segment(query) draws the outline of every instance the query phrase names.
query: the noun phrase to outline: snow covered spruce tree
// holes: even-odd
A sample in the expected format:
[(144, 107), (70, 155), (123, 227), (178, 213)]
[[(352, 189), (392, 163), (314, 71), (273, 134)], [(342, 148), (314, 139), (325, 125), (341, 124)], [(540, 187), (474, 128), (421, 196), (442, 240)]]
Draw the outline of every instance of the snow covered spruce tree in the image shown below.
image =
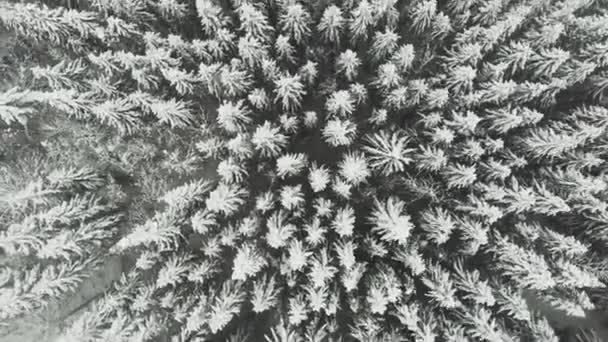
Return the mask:
[(4, 41), (0, 109), (2, 152), (0, 317), (8, 328), (15, 319), (38, 311), (70, 292), (109, 255), (127, 259), (124, 272), (103, 297), (62, 327), (58, 341), (357, 341), (607, 341), (608, 279), (608, 186), (606, 177), (608, 129), (608, 6), (604, 0), (361, 0), (336, 1), (94, 0), (90, 1), (0, 1), (0, 20)]

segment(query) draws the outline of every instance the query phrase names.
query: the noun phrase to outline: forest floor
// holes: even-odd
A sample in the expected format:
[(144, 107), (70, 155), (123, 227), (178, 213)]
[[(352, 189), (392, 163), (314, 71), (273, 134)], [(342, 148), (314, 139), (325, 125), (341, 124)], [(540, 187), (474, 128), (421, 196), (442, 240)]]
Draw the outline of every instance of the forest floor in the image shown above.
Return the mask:
[(24, 342), (53, 341), (58, 336), (60, 327), (76, 317), (84, 310), (96, 299), (100, 297), (111, 285), (116, 280), (121, 276), (123, 268), (121, 257), (115, 256), (108, 259), (104, 266), (89, 278), (81, 284), (77, 291), (60, 301), (53, 303), (42, 312), (34, 316), (25, 317), (16, 322), (10, 329), (7, 334), (0, 336), (0, 342)]

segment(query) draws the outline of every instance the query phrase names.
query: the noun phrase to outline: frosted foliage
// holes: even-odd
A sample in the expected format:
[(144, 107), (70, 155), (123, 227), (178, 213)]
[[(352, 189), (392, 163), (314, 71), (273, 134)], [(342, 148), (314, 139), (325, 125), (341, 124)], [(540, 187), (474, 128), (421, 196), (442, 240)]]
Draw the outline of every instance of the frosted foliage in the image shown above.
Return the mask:
[(89, 1), (0, 1), (0, 158), (0, 334), (8, 340), (89, 341), (447, 341), (608, 341), (602, 313), (607, 311), (608, 184), (605, 171), (608, 124), (608, 17), (603, 1), (410, 0), (278, 1), (93, 0)]

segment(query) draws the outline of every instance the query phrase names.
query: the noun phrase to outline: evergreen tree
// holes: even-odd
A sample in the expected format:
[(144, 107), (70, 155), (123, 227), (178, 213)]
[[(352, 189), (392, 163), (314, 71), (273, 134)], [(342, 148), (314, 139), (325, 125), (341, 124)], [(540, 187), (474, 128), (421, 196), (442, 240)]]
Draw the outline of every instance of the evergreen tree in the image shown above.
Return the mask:
[(305, 341), (518, 341), (605, 340), (607, 224), (606, 143), (608, 116), (605, 99), (608, 59), (606, 6), (602, 0), (542, 1), (456, 0), (349, 0), (341, 2), (176, 0), (8, 1), (0, 1), (0, 327), (8, 333), (44, 315), (81, 290), (106, 263), (120, 257), (125, 267), (104, 294), (67, 321), (58, 316), (57, 341)]

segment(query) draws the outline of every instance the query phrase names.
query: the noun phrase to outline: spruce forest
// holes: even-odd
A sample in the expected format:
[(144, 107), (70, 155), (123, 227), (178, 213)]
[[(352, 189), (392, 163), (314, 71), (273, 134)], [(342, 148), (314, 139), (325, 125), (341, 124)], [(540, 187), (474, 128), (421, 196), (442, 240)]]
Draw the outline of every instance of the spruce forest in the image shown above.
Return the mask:
[[(14, 331), (36, 329), (52, 320), (41, 342), (205, 342), (470, 342), (608, 342), (608, 0), (0, 0), (0, 335), (6, 341), (31, 342)], [(94, 283), (100, 290), (66, 315), (64, 307)]]

